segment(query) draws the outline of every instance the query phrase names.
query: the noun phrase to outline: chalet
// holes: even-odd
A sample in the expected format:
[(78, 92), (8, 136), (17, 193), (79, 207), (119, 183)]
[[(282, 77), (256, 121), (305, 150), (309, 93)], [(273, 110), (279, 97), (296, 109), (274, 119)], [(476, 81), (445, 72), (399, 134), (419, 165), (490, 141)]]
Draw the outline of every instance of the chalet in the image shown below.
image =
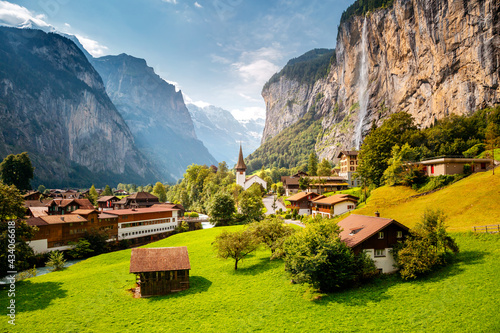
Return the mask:
[(422, 165), (424, 173), (428, 176), (432, 176), (449, 175), (460, 174), (465, 173), (463, 168), (467, 165), (470, 166), (472, 172), (480, 172), (488, 170), (491, 166), (491, 159), (462, 158), (464, 157), (440, 157), (438, 158), (433, 158), (421, 161), (416, 164)]
[(103, 231), (107, 233), (110, 240), (117, 240), (118, 238), (118, 218), (116, 215), (112, 215), (101, 212), (98, 216), (98, 225), (99, 231)]
[(127, 197), (125, 197), (120, 200), (113, 203), (114, 209), (122, 209), (143, 208), (147, 208), (159, 203), (159, 198), (147, 192), (137, 192)]
[(353, 214), (337, 223), (342, 229), (340, 236), (341, 240), (347, 244), (356, 253), (364, 252), (373, 259), (378, 270), (382, 273), (390, 273), (395, 271), (395, 261), (392, 254), (392, 249), (397, 242), (405, 239), (409, 233), (409, 229), (402, 224), (392, 219), (386, 218), (374, 217)]
[(65, 191), (64, 191), (60, 193), (60, 196), (64, 199), (79, 199), (82, 197), (79, 191), (70, 189)]
[(349, 185), (345, 178), (341, 177), (331, 176), (315, 176), (313, 177), (309, 177), (309, 185), (308, 187), (310, 191), (320, 194), (327, 192), (338, 191), (347, 189)]
[(189, 288), (189, 270), (191, 269), (187, 247), (172, 247), (168, 248), (134, 248), (131, 253), (130, 268), (130, 273), (136, 274), (136, 281), (139, 288), (141, 297), (146, 297), (158, 295), (163, 295), (174, 292), (185, 290)]
[(314, 199), (310, 202), (313, 216), (320, 215), (330, 218), (339, 215), (343, 214), (347, 212), (355, 209), (358, 199), (357, 197), (345, 194), (339, 194), (328, 197), (325, 197)]
[(151, 207), (165, 208), (178, 209), (178, 215), (179, 217), (183, 217), (185, 212), (185, 209), (182, 204), (178, 204), (168, 202), (157, 204), (156, 204)]
[(78, 209), (95, 209), (91, 202), (87, 199), (54, 199), (47, 204), (48, 210), (48, 215), (61, 215), (68, 214)]
[(282, 184), (285, 191), (285, 196), (289, 196), (295, 194), (299, 192), (300, 188), (299, 184), (300, 176), (282, 176), (281, 179)]
[(117, 209), (119, 210), (106, 211), (106, 214), (116, 216), (117, 220), (118, 233), (117, 234), (118, 240), (127, 239), (131, 240), (136, 243), (139, 243), (164, 238), (166, 234), (174, 231), (178, 225), (179, 211), (181, 210), (177, 208), (161, 207), (148, 207), (150, 208)]
[(246, 178), (246, 164), (245, 166), (241, 144), (240, 147), (238, 162), (235, 168), (236, 172), (236, 183), (241, 186), (242, 186), (244, 190), (248, 189), (252, 184), (256, 183), (260, 184), (265, 190), (267, 187), (267, 182), (259, 177), (255, 175)]
[(358, 151), (340, 151), (337, 157), (340, 158), (340, 169), (339, 176), (348, 180), (349, 186), (354, 187), (359, 186), (359, 182), (353, 178), (354, 174), (356, 173), (359, 162)]
[(299, 215), (311, 215), (311, 206), (310, 201), (320, 196), (316, 193), (312, 192), (300, 192), (285, 199), (291, 203), (285, 207), (293, 210), (297, 207)]
[(112, 210), (113, 208), (114, 203), (120, 201), (120, 199), (115, 196), (103, 196), (97, 199), (98, 210), (101, 211)]
[(23, 195), (23, 199), (26, 201), (36, 201), (40, 200), (41, 194), (40, 192), (36, 191), (28, 191), (27, 193)]
[(125, 190), (119, 189), (115, 191), (114, 190), (115, 195), (121, 196), (130, 194)]

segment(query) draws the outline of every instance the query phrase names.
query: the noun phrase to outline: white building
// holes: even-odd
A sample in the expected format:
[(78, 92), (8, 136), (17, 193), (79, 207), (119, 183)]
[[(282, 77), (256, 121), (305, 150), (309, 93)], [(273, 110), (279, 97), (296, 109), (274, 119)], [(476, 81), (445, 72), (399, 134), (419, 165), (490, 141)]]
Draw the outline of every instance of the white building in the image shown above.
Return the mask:
[(236, 169), (236, 183), (244, 188), (244, 190), (247, 190), (251, 185), (255, 183), (259, 183), (261, 185), (266, 189), (267, 187), (267, 182), (255, 175), (246, 178), (246, 164), (245, 166), (241, 144), (240, 147), (238, 162), (235, 169)]

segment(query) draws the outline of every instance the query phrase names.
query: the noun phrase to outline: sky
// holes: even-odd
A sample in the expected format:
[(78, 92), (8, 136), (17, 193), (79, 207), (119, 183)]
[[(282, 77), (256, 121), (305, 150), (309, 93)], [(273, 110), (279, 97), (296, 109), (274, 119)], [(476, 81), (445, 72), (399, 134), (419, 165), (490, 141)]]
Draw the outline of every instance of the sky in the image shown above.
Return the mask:
[(266, 81), (286, 64), (288, 60), (315, 48), (334, 48), (341, 14), (355, 0), (275, 0), (103, 0), (21, 0), (17, 1), (0, 1), (0, 22), (9, 25), (18, 25), (30, 19), (40, 26), (46, 26), (61, 32), (76, 35), (85, 48), (95, 57), (125, 53), (146, 60), (156, 73), (182, 91), (186, 100), (199, 106), (214, 105), (228, 110), (239, 120), (265, 118), (265, 103), (261, 95), (262, 88)]

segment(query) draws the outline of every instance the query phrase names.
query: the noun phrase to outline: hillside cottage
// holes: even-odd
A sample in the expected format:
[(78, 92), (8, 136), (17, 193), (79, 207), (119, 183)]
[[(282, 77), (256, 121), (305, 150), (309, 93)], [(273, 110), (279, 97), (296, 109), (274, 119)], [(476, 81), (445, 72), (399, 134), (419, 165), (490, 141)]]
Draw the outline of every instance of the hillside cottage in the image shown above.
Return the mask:
[(163, 295), (174, 292), (185, 290), (189, 288), (189, 270), (191, 269), (187, 247), (171, 247), (167, 248), (133, 248), (131, 254), (130, 269), (130, 273), (136, 274), (136, 282), (140, 290), (141, 297), (146, 297), (158, 295)]
[(422, 161), (417, 163), (423, 166), (423, 172), (428, 176), (452, 175), (465, 173), (464, 167), (469, 164), (471, 172), (478, 172), (487, 171), (491, 166), (491, 160), (489, 159), (461, 158), (463, 157), (443, 157), (439, 158), (434, 158)]
[(341, 177), (346, 178), (350, 187), (355, 187), (360, 186), (359, 181), (354, 179), (354, 174), (356, 173), (359, 162), (359, 151), (340, 151), (337, 157), (340, 159), (340, 170), (338, 174)]
[(402, 224), (392, 219), (386, 218), (380, 218), (378, 212), (376, 217), (357, 215), (351, 215), (337, 223), (343, 229), (340, 235), (341, 240), (347, 244), (355, 253), (359, 253), (363, 251), (373, 259), (378, 270), (382, 273), (390, 273), (396, 271), (394, 258), (392, 254), (392, 250), (395, 244), (399, 241), (403, 241), (409, 234), (409, 229)]
[(320, 196), (316, 193), (312, 192), (300, 192), (286, 199), (291, 204), (285, 207), (293, 210), (294, 209), (298, 209), (298, 215), (311, 215), (311, 206), (310, 202)]
[(114, 209), (122, 209), (143, 208), (147, 208), (159, 203), (159, 198), (147, 192), (138, 192), (126, 197), (125, 197), (118, 201), (113, 202)]
[(345, 194), (338, 194), (328, 197), (322, 196), (312, 200), (310, 203), (313, 216), (319, 215), (330, 218), (339, 215), (343, 214), (347, 212), (355, 209), (358, 201), (358, 198), (354, 196)]

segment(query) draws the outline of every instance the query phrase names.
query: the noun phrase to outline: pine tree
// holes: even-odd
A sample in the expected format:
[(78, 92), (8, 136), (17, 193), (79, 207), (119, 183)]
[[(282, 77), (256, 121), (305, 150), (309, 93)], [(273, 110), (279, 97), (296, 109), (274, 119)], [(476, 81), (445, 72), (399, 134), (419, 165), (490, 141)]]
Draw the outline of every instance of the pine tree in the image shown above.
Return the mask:
[(315, 153), (313, 152), (311, 152), (310, 156), (309, 154), (308, 172), (310, 176), (316, 176), (317, 174), (318, 163), (318, 159)]

